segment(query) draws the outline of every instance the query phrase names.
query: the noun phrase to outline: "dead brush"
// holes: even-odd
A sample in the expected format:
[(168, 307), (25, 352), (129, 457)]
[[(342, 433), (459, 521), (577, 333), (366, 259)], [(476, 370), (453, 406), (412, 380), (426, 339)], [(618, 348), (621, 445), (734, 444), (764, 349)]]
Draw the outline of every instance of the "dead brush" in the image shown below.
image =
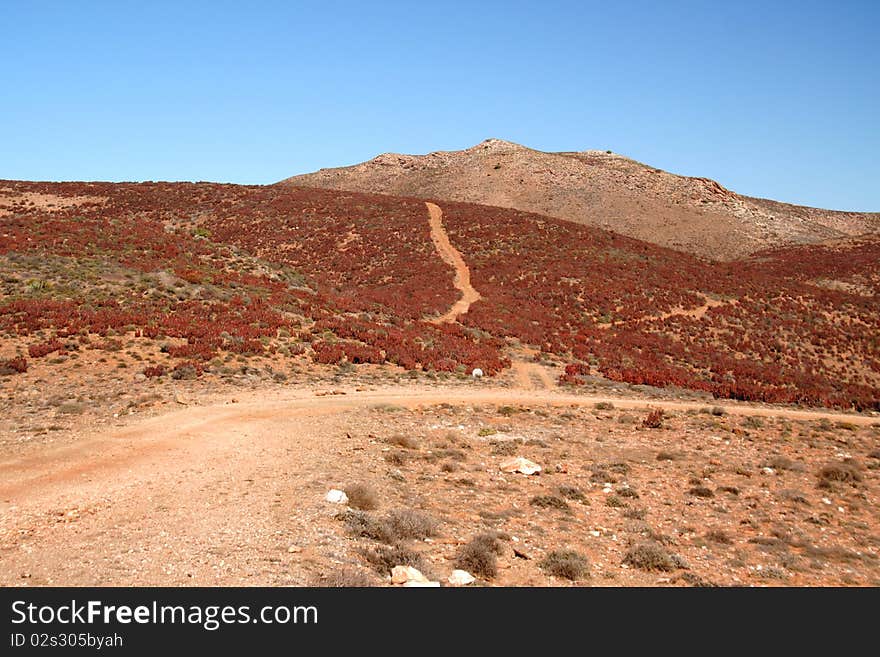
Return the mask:
[(502, 552), (497, 533), (484, 533), (476, 536), (468, 543), (460, 548), (455, 559), (455, 567), (469, 572), (474, 575), (489, 579), (493, 578), (497, 573), (497, 556)]
[(382, 440), (385, 443), (406, 449), (413, 450), (419, 449), (420, 444), (418, 440), (409, 435), (396, 434)]
[(539, 564), (540, 568), (550, 575), (567, 579), (574, 581), (582, 579), (588, 575), (589, 569), (589, 561), (586, 556), (574, 551), (566, 550), (549, 552)]
[(657, 429), (662, 428), (665, 415), (663, 409), (654, 409), (649, 412), (647, 417), (642, 421), (642, 425), (644, 428)]
[(829, 463), (822, 467), (817, 474), (819, 488), (830, 488), (836, 483), (844, 483), (855, 485), (862, 481), (861, 466), (859, 463), (851, 459), (847, 459), (841, 462)]
[(379, 506), (379, 499), (375, 490), (366, 484), (362, 483), (357, 483), (345, 487), (344, 491), (349, 500), (349, 506), (356, 509), (363, 510), (376, 510)]

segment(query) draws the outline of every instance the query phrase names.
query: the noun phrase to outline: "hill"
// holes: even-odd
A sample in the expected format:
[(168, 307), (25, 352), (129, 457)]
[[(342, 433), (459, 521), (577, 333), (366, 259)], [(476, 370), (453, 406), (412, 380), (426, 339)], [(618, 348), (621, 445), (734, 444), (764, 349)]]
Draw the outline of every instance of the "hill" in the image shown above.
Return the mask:
[[(454, 202), (440, 202), (435, 223), (424, 201), (390, 196), (284, 186), (243, 186), (203, 183), (37, 183), (0, 181), (0, 374), (42, 378), (74, 365), (79, 352), (102, 352), (145, 377), (223, 376), (254, 361), (285, 371), (305, 371), (311, 366), (372, 364), (441, 376), (463, 376), (478, 366), (489, 376), (501, 373), (525, 352), (566, 367), (560, 383), (576, 385), (602, 380), (694, 391), (723, 398), (868, 410), (880, 405), (880, 313), (878, 309), (880, 239), (869, 237), (767, 251), (733, 262), (713, 262), (601, 229), (516, 210)], [(471, 303), (450, 314), (465, 290), (460, 268), (466, 267)]]
[(708, 179), (675, 175), (610, 152), (602, 151), (546, 153), (502, 140), (490, 139), (465, 150), (417, 155), (384, 154), (366, 162), (352, 166), (322, 170), (286, 179), (279, 184), (387, 194), (448, 201), (452, 200), (517, 209), (611, 230), (631, 237), (713, 259), (733, 259), (776, 246), (818, 242), (880, 231), (880, 214), (830, 211), (741, 196)]

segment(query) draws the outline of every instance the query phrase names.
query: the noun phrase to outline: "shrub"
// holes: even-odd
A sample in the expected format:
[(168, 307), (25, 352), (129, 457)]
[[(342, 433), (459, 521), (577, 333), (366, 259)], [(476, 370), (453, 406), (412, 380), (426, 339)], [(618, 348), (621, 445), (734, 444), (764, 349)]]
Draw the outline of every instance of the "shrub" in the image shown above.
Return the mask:
[(489, 579), (493, 578), (497, 573), (497, 556), (500, 552), (500, 545), (496, 534), (486, 533), (475, 536), (471, 541), (460, 548), (455, 559), (455, 567), (469, 572), (474, 575)]
[(146, 367), (143, 371), (143, 374), (148, 378), (153, 378), (162, 376), (167, 373), (167, 369), (162, 365), (154, 365)]
[(419, 449), (419, 443), (417, 439), (407, 435), (397, 434), (385, 439), (384, 442), (407, 449)]
[(851, 459), (845, 461), (827, 464), (821, 468), (817, 475), (819, 480), (819, 487), (826, 488), (830, 487), (834, 482), (855, 484), (862, 481), (861, 468), (859, 464)]
[(652, 409), (647, 416), (642, 422), (642, 427), (656, 429), (662, 427), (664, 416), (664, 411), (661, 409)]
[(714, 496), (713, 491), (707, 487), (703, 486), (695, 486), (688, 490), (688, 494), (693, 496), (705, 498), (709, 498)]
[(364, 572), (350, 568), (343, 568), (335, 570), (316, 581), (314, 584), (316, 586), (338, 588), (357, 588), (372, 587), (376, 585), (376, 581)]
[(718, 529), (714, 529), (707, 532), (705, 536), (708, 541), (719, 544), (728, 545), (732, 543), (732, 539), (722, 530)]
[(661, 545), (651, 542), (638, 544), (629, 549), (625, 555), (623, 563), (632, 567), (647, 571), (673, 571), (676, 567), (676, 563), (672, 556)]
[(379, 508), (379, 501), (378, 496), (374, 489), (367, 485), (362, 483), (357, 483), (345, 487), (344, 491), (349, 500), (349, 505), (355, 509), (364, 510), (373, 510)]
[(417, 552), (404, 546), (398, 545), (381, 546), (368, 550), (363, 551), (362, 554), (378, 573), (384, 575), (390, 575), (391, 571), (394, 567), (399, 565), (406, 566), (411, 566), (420, 570), (424, 571), (424, 563), (421, 555)]
[(599, 410), (613, 410), (615, 407), (613, 403), (605, 401), (601, 402), (597, 402), (594, 406), (594, 409)]
[(27, 371), (28, 367), (27, 360), (23, 357), (18, 357), (0, 362), (0, 375), (23, 373)]
[(65, 348), (63, 343), (58, 338), (44, 342), (28, 346), (28, 353), (31, 358), (40, 358), (56, 351), (62, 350)]
[(545, 572), (551, 575), (572, 580), (582, 579), (589, 572), (589, 560), (583, 555), (574, 551), (552, 551), (546, 555), (539, 565)]
[(559, 494), (563, 497), (569, 499), (584, 502), (586, 498), (582, 491), (577, 487), (569, 485), (563, 485), (558, 488)]
[(540, 495), (531, 498), (530, 503), (532, 505), (541, 508), (551, 508), (561, 510), (569, 510), (569, 504), (562, 499), (558, 497), (550, 495)]

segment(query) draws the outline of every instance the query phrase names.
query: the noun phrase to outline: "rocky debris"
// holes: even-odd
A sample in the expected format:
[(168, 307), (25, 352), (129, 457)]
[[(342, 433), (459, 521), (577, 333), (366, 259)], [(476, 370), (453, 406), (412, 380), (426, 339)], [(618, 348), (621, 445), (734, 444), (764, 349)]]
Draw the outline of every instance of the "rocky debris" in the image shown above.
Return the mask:
[(347, 504), (349, 500), (348, 496), (344, 491), (336, 489), (332, 489), (325, 495), (325, 501), (336, 504)]
[(536, 463), (523, 457), (517, 456), (504, 461), (499, 465), (499, 469), (503, 472), (508, 473), (521, 473), (527, 475), (536, 474), (542, 472), (542, 467)]
[(417, 569), (411, 566), (396, 566), (392, 568), (391, 583), (397, 585), (402, 585), (405, 587), (439, 587), (440, 583), (436, 581), (431, 581)]
[(476, 578), (465, 570), (455, 569), (447, 579), (448, 583), (452, 586), (465, 586), (471, 584), (476, 581)]

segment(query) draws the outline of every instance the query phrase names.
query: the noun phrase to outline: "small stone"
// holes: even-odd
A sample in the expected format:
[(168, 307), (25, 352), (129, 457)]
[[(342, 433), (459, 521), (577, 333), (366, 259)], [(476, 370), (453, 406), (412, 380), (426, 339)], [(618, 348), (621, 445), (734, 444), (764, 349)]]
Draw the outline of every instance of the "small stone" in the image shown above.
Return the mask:
[(526, 475), (530, 475), (538, 473), (542, 470), (541, 466), (523, 457), (518, 456), (504, 461), (499, 465), (499, 469), (503, 472), (510, 473), (518, 472)]
[(476, 581), (476, 578), (467, 571), (457, 569), (453, 570), (447, 581), (452, 586), (466, 586)]
[(141, 382), (146, 381), (146, 375), (142, 373), (139, 373), (135, 374), (134, 379), (137, 382)]
[(391, 580), (392, 584), (402, 584), (406, 586), (416, 586), (420, 585), (425, 586), (439, 586), (439, 582), (433, 583), (417, 569), (411, 566), (393, 566), (392, 571)]
[(300, 546), (292, 545), (288, 548), (288, 553), (298, 553), (302, 551), (302, 549)]
[(764, 474), (771, 475), (775, 474), (775, 470), (773, 468), (769, 467), (764, 467), (763, 466), (762, 471)]
[(331, 503), (338, 504), (347, 504), (349, 500), (348, 497), (344, 491), (336, 489), (331, 489), (325, 496), (326, 501)]

